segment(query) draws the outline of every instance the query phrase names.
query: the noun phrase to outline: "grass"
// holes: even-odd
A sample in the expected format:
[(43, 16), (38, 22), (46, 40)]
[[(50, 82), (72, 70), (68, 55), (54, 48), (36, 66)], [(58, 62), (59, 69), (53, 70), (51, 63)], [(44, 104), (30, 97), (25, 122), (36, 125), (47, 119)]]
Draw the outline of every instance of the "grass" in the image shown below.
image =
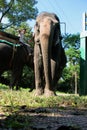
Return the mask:
[(35, 97), (33, 93), (34, 92), (29, 92), (29, 89), (22, 89), (18, 91), (13, 90), (13, 91), (8, 89), (8, 85), (6, 90), (6, 86), (3, 87), (3, 85), (0, 89), (0, 106), (9, 106), (13, 108), (16, 108), (18, 105), (19, 107), (25, 105), (30, 108), (39, 107), (58, 107), (63, 105), (72, 107), (76, 107), (80, 108), (83, 107), (87, 107), (87, 96), (82, 96), (80, 97), (79, 95), (69, 94), (61, 93), (57, 92), (57, 96), (51, 97), (45, 98), (47, 97), (41, 96)]
[[(35, 97), (33, 94), (33, 92), (29, 92), (29, 89), (22, 89), (22, 88), (18, 91), (13, 91), (8, 89), (8, 86), (0, 84), (0, 114), (4, 114), (5, 116), (5, 121), (4, 119), (5, 123), (4, 121), (6, 127), (9, 128), (15, 128), (15, 127), (19, 128), (19, 127), (21, 128), (25, 126), (29, 126), (30, 118), (28, 115), (26, 119), (26, 115), (20, 114), (20, 109), (22, 109), (26, 107), (26, 108), (31, 109), (29, 108), (50, 107), (57, 107), (61, 109), (64, 109), (65, 107), (74, 108), (79, 108), (79, 109), (83, 108), (87, 108), (87, 96), (82, 96), (80, 97), (79, 95), (69, 94), (61, 93), (57, 92), (57, 96), (51, 97), (45, 98), (47, 97), (41, 96)], [(24, 123), (21, 123), (22, 122)]]

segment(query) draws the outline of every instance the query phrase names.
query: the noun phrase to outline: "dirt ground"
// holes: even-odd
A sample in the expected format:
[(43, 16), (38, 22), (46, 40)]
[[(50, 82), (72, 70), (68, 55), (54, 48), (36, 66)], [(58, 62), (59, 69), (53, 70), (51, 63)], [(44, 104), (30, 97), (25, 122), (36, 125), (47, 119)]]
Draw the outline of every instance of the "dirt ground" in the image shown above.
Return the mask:
[[(73, 128), (69, 130), (71, 130), (75, 128), (79, 130), (81, 129), (82, 130), (87, 130), (87, 110), (83, 109), (85, 110), (73, 109), (66, 109), (50, 108), (43, 108), (45, 109), (40, 108), (36, 110), (38, 112), (33, 113), (34, 114), (33, 117), (34, 115), (33, 122), (33, 128), (37, 128), (39, 130), (41, 129), (46, 130), (56, 130), (60, 128), (60, 127), (62, 128), (64, 128), (60, 126), (73, 126), (71, 127)], [(66, 129), (68, 130), (68, 127)], [(32, 112), (31, 114), (32, 116)], [(65, 130), (65, 128), (63, 129)]]
[(0, 130), (87, 130), (87, 109), (83, 109), (71, 108), (38, 108), (34, 109), (36, 108), (30, 109), (26, 108), (26, 106), (24, 107), (22, 107), (19, 112), (20, 116), (22, 114), (27, 115), (27, 118), (29, 115), (30, 120), (30, 124), (28, 128), (25, 127), (24, 129), (20, 129), (19, 127), (19, 129), (5, 128), (4, 124), (2, 119), (4, 119), (4, 116), (2, 112), (0, 115)]

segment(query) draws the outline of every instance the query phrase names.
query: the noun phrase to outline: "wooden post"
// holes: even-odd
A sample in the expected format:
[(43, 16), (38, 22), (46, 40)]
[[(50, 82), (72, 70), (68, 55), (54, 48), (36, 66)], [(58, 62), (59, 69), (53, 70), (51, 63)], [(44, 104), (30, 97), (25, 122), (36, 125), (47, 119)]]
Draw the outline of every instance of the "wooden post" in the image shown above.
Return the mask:
[(77, 72), (75, 72), (75, 94), (77, 94)]

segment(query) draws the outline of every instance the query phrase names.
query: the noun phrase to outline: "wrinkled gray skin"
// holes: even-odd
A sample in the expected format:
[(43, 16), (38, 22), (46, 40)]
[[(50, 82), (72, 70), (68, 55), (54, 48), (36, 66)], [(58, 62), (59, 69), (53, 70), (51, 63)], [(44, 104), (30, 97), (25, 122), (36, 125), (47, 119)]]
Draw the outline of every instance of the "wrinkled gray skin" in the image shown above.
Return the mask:
[(33, 52), (32, 48), (28, 45), (26, 44), (25, 46), (24, 44), (19, 47), (14, 48), (11, 46), (4, 43), (0, 43), (0, 78), (1, 76), (2, 75), (4, 71), (11, 70), (12, 72), (12, 76), (10, 84), (10, 88), (14, 89), (13, 88), (14, 84), (15, 85), (17, 90), (18, 88), (18, 84), (20, 80), (22, 75), (22, 71), (25, 64), (28, 65), (28, 66), (33, 68)]
[(42, 95), (43, 93), (47, 96), (51, 96), (55, 95), (55, 87), (57, 82), (61, 76), (63, 70), (66, 64), (66, 58), (64, 50), (61, 43), (61, 35), (60, 26), (60, 22), (58, 18), (55, 14), (51, 13), (43, 12), (36, 18), (36, 23), (34, 29), (34, 40), (35, 44), (34, 49), (34, 61), (35, 79), (35, 84), (36, 90), (35, 94), (38, 95)]

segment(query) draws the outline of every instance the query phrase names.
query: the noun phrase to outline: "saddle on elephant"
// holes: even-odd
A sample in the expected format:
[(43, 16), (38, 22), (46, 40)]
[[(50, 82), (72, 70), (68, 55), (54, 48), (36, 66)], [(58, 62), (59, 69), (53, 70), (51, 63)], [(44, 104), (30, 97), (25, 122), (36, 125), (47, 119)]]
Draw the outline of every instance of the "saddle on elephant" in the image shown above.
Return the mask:
[(12, 43), (16, 44), (20, 44), (20, 42), (19, 37), (6, 32), (2, 31), (0, 31), (0, 40), (5, 40)]

